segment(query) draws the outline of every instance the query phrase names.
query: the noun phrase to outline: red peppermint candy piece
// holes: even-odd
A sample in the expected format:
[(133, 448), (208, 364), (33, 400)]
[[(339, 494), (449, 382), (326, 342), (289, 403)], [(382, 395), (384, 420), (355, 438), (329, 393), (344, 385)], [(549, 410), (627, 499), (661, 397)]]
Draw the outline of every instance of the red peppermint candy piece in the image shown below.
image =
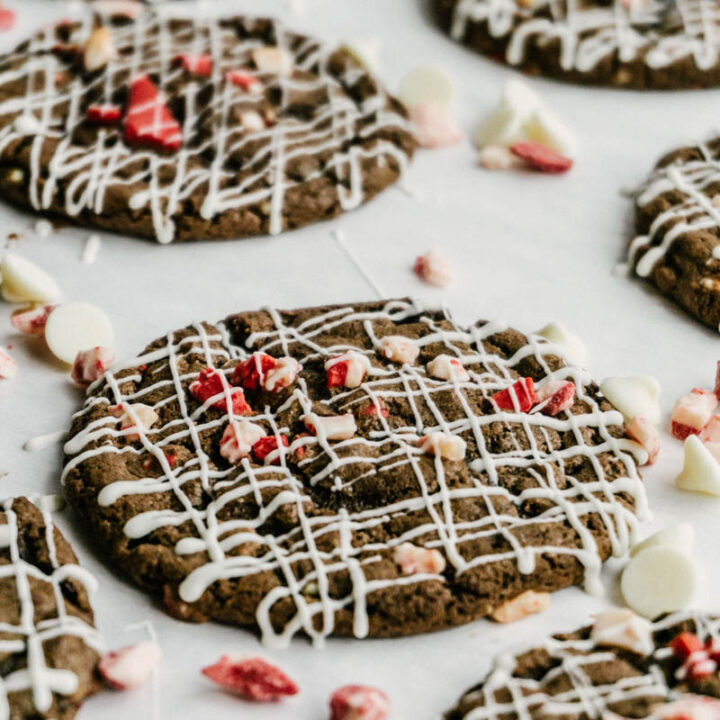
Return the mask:
[[(204, 368), (193, 383), (189, 387), (189, 391), (197, 401), (203, 404), (211, 398), (217, 396), (221, 396), (210, 406), (223, 410), (227, 410), (227, 401), (221, 375), (215, 368)], [(252, 410), (246, 401), (243, 391), (238, 388), (229, 388), (228, 391), (232, 400), (232, 412), (236, 415), (252, 414)]]
[(249, 71), (237, 69), (227, 72), (225, 76), (226, 81), (241, 88), (246, 91), (252, 94), (259, 94), (262, 90), (261, 83), (255, 74)]
[(176, 151), (180, 148), (182, 141), (182, 132), (181, 127), (168, 108), (162, 96), (147, 75), (141, 75), (133, 81), (130, 90), (130, 97), (124, 124), (124, 137), (127, 144), (144, 146), (166, 150)]
[(534, 382), (532, 378), (525, 377), (516, 381), (508, 388), (502, 390), (494, 394), (491, 398), (495, 406), (500, 410), (506, 410), (524, 412), (528, 412), (533, 406), (537, 400), (534, 387)]
[(106, 104), (93, 104), (88, 107), (86, 113), (86, 119), (90, 122), (98, 124), (105, 124), (110, 125), (114, 124), (120, 120), (122, 116), (122, 110), (120, 106), (108, 103)]
[(537, 391), (536, 400), (537, 403), (547, 402), (540, 410), (543, 414), (554, 416), (562, 411), (570, 408), (573, 404), (575, 396), (575, 384), (569, 381), (551, 381)]
[(702, 641), (696, 634), (688, 632), (681, 632), (671, 641), (669, 646), (676, 657), (683, 661), (687, 660), (689, 656), (704, 649), (704, 645)]
[[(370, 402), (362, 408), (359, 412), (360, 415), (367, 415), (378, 416), (378, 405), (373, 402)], [(379, 403), (380, 407), (379, 411), (379, 415), (384, 418), (388, 418), (390, 414), (388, 410), (384, 406), (382, 403)]]
[(564, 156), (558, 152), (537, 142), (528, 141), (526, 142), (516, 142), (510, 148), (512, 153), (526, 161), (532, 168), (545, 173), (554, 174), (560, 174), (568, 171), (573, 166), (573, 160)]
[(356, 685), (349, 685), (340, 688), (333, 693), (330, 700), (330, 720), (385, 720), (389, 717), (390, 709), (390, 703), (385, 693), (375, 687)]
[(263, 353), (256, 352), (249, 358), (236, 367), (232, 376), (232, 384), (241, 386), (246, 390), (253, 390), (257, 389), (263, 385), (265, 380), (265, 374), (270, 370), (274, 368), (276, 364), (276, 358)]
[(216, 664), (202, 668), (202, 673), (211, 680), (222, 687), (249, 699), (260, 701), (276, 701), (285, 696), (295, 695), (299, 692), (299, 688), (283, 671), (260, 658), (255, 657), (247, 658), (239, 658), (229, 655), (223, 655)]
[(0, 8), (0, 30), (8, 30), (14, 27), (16, 19), (15, 11), (7, 8)]
[[(258, 462), (264, 462), (270, 454), (278, 449), (278, 440), (276, 436), (266, 436), (257, 441), (252, 447), (252, 452)], [(289, 446), (289, 442), (287, 437), (283, 435), (279, 437), (284, 448)], [(280, 452), (271, 460), (270, 464), (280, 464)]]
[(205, 53), (200, 54), (182, 54), (175, 57), (173, 62), (182, 65), (183, 69), (193, 74), (206, 77), (210, 76), (212, 72), (213, 62), (212, 57)]

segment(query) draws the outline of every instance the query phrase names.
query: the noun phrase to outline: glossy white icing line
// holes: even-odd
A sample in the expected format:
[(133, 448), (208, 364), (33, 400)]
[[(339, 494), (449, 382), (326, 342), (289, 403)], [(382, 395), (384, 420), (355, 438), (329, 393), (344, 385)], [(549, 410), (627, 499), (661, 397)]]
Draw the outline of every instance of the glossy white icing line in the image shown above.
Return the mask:
[(459, 0), (453, 12), (451, 32), (456, 39), (462, 39), (471, 23), (486, 23), (488, 31), (494, 38), (509, 38), (505, 56), (510, 65), (523, 63), (529, 45), (545, 45), (558, 41), (560, 48), (560, 66), (567, 71), (590, 72), (606, 59), (616, 54), (624, 62), (631, 62), (642, 55), (644, 63), (651, 68), (663, 68), (690, 57), (699, 70), (710, 70), (716, 65), (720, 56), (720, 8), (715, 0), (647, 0), (643, 2), (628, 2), (616, 0), (606, 3), (577, 0), (535, 0), (529, 3), (518, 0)]
[[(102, 638), (96, 629), (68, 611), (60, 585), (64, 580), (71, 578), (85, 585), (89, 593), (94, 591), (96, 582), (92, 575), (78, 565), (59, 565), (56, 554), (53, 515), (43, 502), (41, 508), (45, 525), (44, 536), (53, 570), (49, 574), (22, 558), (18, 544), (19, 533), (17, 515), (12, 509), (13, 500), (7, 500), (2, 503), (7, 523), (0, 526), (0, 552), (8, 553), (10, 562), (0, 566), (0, 578), (14, 580), (20, 608), (20, 615), (18, 624), (0, 623), (0, 631), (11, 635), (14, 639), (0, 642), (0, 651), (27, 655), (27, 668), (12, 671), (0, 680), (0, 719), (7, 720), (10, 716), (8, 693), (30, 690), (36, 709), (44, 714), (51, 708), (54, 693), (62, 695), (72, 695), (78, 688), (78, 677), (69, 670), (50, 667), (46, 662), (44, 642), (67, 635), (81, 638), (84, 643), (100, 652), (103, 648)], [(57, 605), (57, 616), (36, 622), (30, 579), (51, 584)]]
[[(365, 195), (360, 164), (393, 162), (402, 173), (409, 159), (405, 152), (382, 136), (390, 130), (410, 127), (404, 117), (389, 106), (384, 91), (376, 82), (366, 100), (355, 102), (348, 93), (364, 73), (350, 67), (343, 76), (330, 69), (331, 50), (313, 40), (300, 41), (277, 21), (272, 26), (277, 45), (292, 53), (298, 73), (293, 77), (257, 72), (267, 93), (279, 93), (278, 121), (269, 128), (249, 133), (243, 129), (239, 114), (254, 108), (263, 98), (247, 93), (224, 79), (227, 72), (248, 66), (252, 50), (263, 45), (259, 39), (241, 39), (218, 19), (207, 18), (182, 31), (170, 31), (170, 20), (148, 8), (132, 23), (111, 28), (118, 54), (97, 77), (57, 84), (56, 78), (67, 66), (50, 50), (56, 42), (49, 28), (19, 54), (10, 54), (8, 63), (18, 66), (0, 73), (0, 85), (26, 78), (29, 89), (24, 97), (13, 97), (0, 103), (0, 116), (35, 118), (37, 134), (32, 133), (30, 161), (29, 196), (32, 206), (43, 211), (60, 202), (69, 216), (104, 213), (108, 196), (127, 202), (128, 210), (150, 209), (157, 241), (168, 244), (175, 238), (175, 216), (185, 213), (184, 203), (199, 191), (199, 215), (208, 221), (222, 213), (261, 203), (268, 216), (271, 235), (285, 230), (285, 197), (290, 190), (321, 177), (335, 178), (337, 199), (345, 211), (361, 205)], [(177, 55), (209, 53), (214, 61), (211, 76), (185, 86), (182, 96), (184, 106), (183, 145), (177, 153), (165, 154), (125, 145), (119, 128), (100, 129), (96, 144), (88, 148), (72, 143), (72, 135), (84, 121), (89, 96), (93, 102), (110, 102), (115, 85), (141, 73), (157, 75), (161, 92), (185, 71), (172, 62)], [(10, 121), (0, 131), (0, 158), (8, 156), (26, 132), (24, 124)], [(295, 98), (319, 98), (316, 110), (307, 118), (287, 111)], [(289, 162), (308, 156), (309, 168), (302, 178), (288, 172)], [(87, 19), (66, 43), (82, 46), (91, 29)], [(196, 137), (208, 114), (212, 114), (212, 137)], [(207, 83), (215, 89), (209, 102), (198, 96)], [(242, 170), (235, 170), (230, 159), (244, 153)], [(124, 49), (143, 44), (143, 57)], [(142, 188), (131, 195), (124, 189), (137, 182)], [(47, 171), (41, 164), (41, 155), (51, 153)], [(359, 138), (374, 138), (361, 148), (355, 141)]]
[[(551, 637), (537, 647), (546, 651), (551, 659), (550, 669), (543, 677), (543, 684), (551, 684), (554, 678), (559, 686), (566, 686), (561, 676), (567, 676), (570, 682), (569, 689), (551, 694), (543, 691), (537, 679), (517, 677), (513, 675), (517, 658), (521, 653), (500, 655), (496, 660), (494, 668), (478, 690), (472, 691), (465, 696), (468, 703), (481, 701), (483, 705), (470, 711), (463, 716), (463, 720), (497, 720), (511, 716), (520, 720), (532, 720), (540, 707), (547, 717), (583, 716), (597, 720), (613, 717), (611, 706), (615, 703), (632, 699), (672, 700), (679, 696), (678, 692), (669, 687), (657, 661), (665, 659), (670, 651), (667, 647), (657, 647), (652, 655), (653, 660), (645, 672), (631, 677), (624, 677), (602, 684), (594, 684), (586, 668), (615, 659), (615, 654), (609, 649), (595, 647), (592, 640), (573, 639), (561, 640)], [(704, 641), (711, 639), (720, 642), (720, 620), (698, 612), (684, 611), (672, 614), (652, 624), (652, 632), (658, 632), (690, 620), (694, 622), (697, 635)]]
[[(335, 612), (342, 607), (351, 610), (357, 637), (368, 634), (367, 598), (374, 590), (432, 579), (421, 575), (368, 579), (368, 567), (385, 559), (404, 541), (440, 549), (456, 576), (482, 564), (512, 560), (522, 573), (532, 573), (540, 555), (571, 555), (585, 567), (587, 589), (599, 592), (600, 559), (593, 535), (584, 525), (590, 513), (605, 527), (614, 556), (624, 555), (634, 538), (639, 517), (646, 513), (645, 497), (632, 454), (638, 446), (617, 434), (623, 419), (616, 410), (603, 410), (584, 387), (585, 371), (569, 366), (552, 373), (545, 357), (558, 348), (536, 336), (507, 359), (482, 343), (505, 327), (501, 322), (463, 329), (446, 316), (442, 324), (413, 303), (390, 300), (379, 310), (334, 309), (290, 327), (276, 310), (267, 310), (275, 327), (248, 336), (243, 347), (232, 344), (226, 326), (196, 324), (181, 334), (168, 334), (165, 346), (112, 370), (93, 389), (97, 393), (75, 417), (81, 418), (101, 404), (129, 404), (153, 396), (155, 411), (173, 403), (172, 418), (140, 432), (140, 441), (119, 448), (109, 443), (121, 433), (115, 417), (107, 415), (86, 423), (64, 446), (69, 457), (63, 477), (87, 461), (111, 453), (153, 456), (161, 470), (160, 478), (129, 475), (103, 487), (97, 502), (105, 508), (127, 496), (163, 494), (174, 497), (173, 508), (140, 512), (128, 521), (124, 532), (133, 539), (145, 538), (157, 529), (190, 523), (174, 550), (180, 555), (205, 552), (207, 561), (190, 572), (178, 588), (182, 601), (196, 602), (215, 581), (272, 572), (282, 581), (261, 600), (256, 617), (266, 642), (280, 645), (302, 630), (319, 645), (334, 630)], [(292, 445), (280, 454), (280, 465), (258, 465), (245, 458), (235, 467), (216, 467), (203, 450), (200, 438), (241, 418), (208, 419), (203, 409), (190, 411), (188, 387), (196, 375), (180, 371), (185, 355), (200, 355), (207, 367), (247, 358), (254, 350), (296, 357), (303, 364), (322, 362), (351, 348), (345, 341), (323, 348), (318, 336), (342, 335), (344, 326), (364, 327), (370, 347), (379, 347), (378, 332), (419, 314), (426, 329), (417, 346), (442, 344), (444, 353), (460, 359), (470, 379), (448, 381), (430, 377), (423, 364), (374, 365), (357, 389), (319, 398), (310, 396), (302, 371), (280, 410), (297, 410), (298, 416), (310, 415), (322, 404), (331, 415), (358, 414), (367, 405), (380, 407), (398, 397), (409, 404), (413, 418), (407, 427), (394, 427), (379, 413), (374, 430), (342, 440), (329, 440), (325, 434), (295, 436), (296, 429), (280, 425), (278, 411), (255, 407), (252, 422), (262, 426), (269, 436), (288, 436)], [(533, 357), (552, 379), (573, 379), (586, 410), (576, 415), (566, 412), (553, 417), (502, 411), (479, 416), (472, 408), (515, 380), (515, 368)], [(314, 487), (342, 494), (378, 472), (406, 473), (415, 480), (416, 493), (387, 505), (365, 509), (311, 512)], [(452, 487), (445, 476), (445, 462), (438, 456), (429, 466), (417, 440), (432, 431), (461, 436), (475, 448), (467, 463), (473, 484)], [(576, 544), (526, 546), (519, 535), (556, 522), (572, 529)], [(392, 517), (421, 514), (424, 519), (383, 543), (372, 539), (374, 530), (391, 522)], [(495, 553), (474, 557), (468, 544), (476, 539), (500, 536), (507, 545)], [(271, 618), (274, 604), (290, 598), (296, 611), (283, 629), (273, 629)], [(517, 495), (501, 483), (508, 471), (519, 471), (534, 479), (535, 484)], [(276, 512), (293, 512), (294, 526), (273, 536), (262, 529)], [(241, 520), (223, 519), (226, 506), (253, 498), (258, 508)], [(486, 432), (490, 424), (504, 423), (508, 429), (506, 448), (488, 447)], [(158, 362), (162, 377), (137, 390), (138, 368)], [(172, 467), (165, 456), (167, 446), (179, 443), (190, 450), (191, 458)], [(342, 597), (329, 595), (331, 575), (346, 571), (350, 586)], [(457, 517), (457, 502), (470, 498), (486, 511), (473, 518)], [(453, 417), (445, 417), (436, 399), (451, 392), (458, 402)], [(186, 495), (185, 488), (199, 481), (209, 497), (199, 506)], [(547, 510), (535, 516), (522, 516), (517, 509), (526, 502), (546, 502)], [(288, 454), (303, 448), (312, 451), (293, 468), (287, 462)], [(246, 543), (260, 548), (256, 555), (238, 555), (232, 551)], [(610, 456), (621, 477), (606, 477), (604, 463)], [(556, 433), (570, 434), (576, 445), (561, 449)], [(618, 500), (619, 493), (634, 498), (635, 512)], [(583, 480), (573, 476), (579, 464), (587, 474)], [(330, 545), (323, 539), (333, 536), (340, 541)], [(229, 384), (223, 386), (230, 410)], [(222, 368), (227, 378), (233, 366)]]

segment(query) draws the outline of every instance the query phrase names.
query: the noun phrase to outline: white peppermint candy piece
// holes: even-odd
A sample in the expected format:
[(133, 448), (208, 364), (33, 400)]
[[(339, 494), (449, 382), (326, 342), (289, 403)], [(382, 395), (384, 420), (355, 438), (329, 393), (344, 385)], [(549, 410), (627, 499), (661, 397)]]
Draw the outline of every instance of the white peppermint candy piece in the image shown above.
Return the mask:
[(589, 638), (598, 646), (623, 648), (641, 655), (650, 655), (654, 649), (651, 624), (644, 618), (640, 617), (628, 609), (611, 609), (597, 615)]
[(694, 546), (695, 532), (693, 526), (688, 523), (683, 523), (666, 528), (657, 532), (635, 545), (630, 552), (630, 556), (633, 557), (646, 548), (660, 546), (668, 547), (689, 555), (691, 554)]
[(482, 168), (489, 170), (505, 170), (523, 167), (527, 165), (526, 161), (514, 154), (505, 146), (491, 144), (482, 147), (479, 153), (479, 163)]
[(282, 48), (270, 46), (263, 46), (252, 51), (252, 58), (260, 72), (287, 76), (291, 75), (294, 69), (294, 60), (292, 55)]
[(697, 577), (695, 565), (689, 556), (677, 550), (663, 546), (648, 547), (633, 557), (623, 571), (621, 582), (621, 588), (626, 604), (636, 612), (650, 619), (654, 619), (663, 613), (677, 611), (686, 607), (691, 601), (695, 592)]
[(688, 694), (675, 701), (653, 710), (652, 720), (717, 720), (720, 716), (720, 700), (704, 696), (697, 696)]
[(103, 656), (98, 663), (98, 670), (105, 681), (112, 687), (118, 690), (126, 690), (138, 687), (144, 684), (158, 667), (162, 659), (162, 653), (157, 643), (150, 641), (145, 641), (111, 652)]
[(254, 423), (247, 421), (229, 423), (225, 429), (222, 437), (220, 441), (220, 454), (230, 462), (234, 464), (239, 463), (242, 459), (250, 456), (253, 445), (261, 439), (267, 434), (263, 428)]
[(467, 445), (464, 439), (455, 435), (451, 435), (441, 432), (432, 432), (420, 438), (419, 445), (421, 450), (425, 453), (437, 456), (454, 461), (459, 461), (464, 459)]
[(413, 126), (413, 134), (418, 145), (423, 148), (434, 149), (448, 147), (461, 141), (463, 136), (449, 110), (434, 103), (426, 102), (412, 106), (408, 112)]
[(56, 306), (54, 305), (46, 305), (17, 311), (12, 314), (11, 321), (12, 326), (21, 333), (31, 335), (38, 337), (43, 337), (45, 333), (45, 328), (49, 315)]
[(402, 363), (413, 364), (419, 355), (420, 349), (415, 341), (404, 336), (385, 336), (379, 340), (379, 345), (381, 353), (387, 358), (395, 362)]
[(114, 347), (114, 333), (112, 324), (107, 316), (100, 308), (88, 303), (77, 301), (72, 301), (58, 306), (53, 310), (48, 319), (45, 328), (45, 339), (50, 350), (57, 358), (68, 364), (73, 363), (79, 352), (96, 347)]
[(440, 354), (427, 364), (427, 371), (430, 376), (438, 379), (449, 380), (455, 380), (459, 382), (463, 382), (469, 380), (469, 374), (460, 361), (456, 358), (446, 354)]
[(410, 575), (419, 573), (434, 574), (438, 574), (442, 573), (446, 566), (446, 561), (442, 554), (436, 549), (431, 549), (420, 547), (408, 542), (404, 542), (393, 551), (393, 560), (401, 569), (403, 575)]
[(419, 277), (430, 284), (440, 287), (444, 287), (450, 284), (453, 278), (452, 266), (445, 256), (441, 252), (438, 248), (433, 248), (424, 255), (417, 257), (414, 266), (414, 270)]
[(2, 292), (5, 299), (10, 302), (22, 302), (45, 303), (51, 302), (60, 298), (60, 290), (56, 282), (49, 274), (34, 263), (24, 257), (14, 254), (7, 254), (0, 263), (0, 275), (2, 279)]
[(699, 434), (711, 419), (718, 404), (718, 399), (714, 392), (698, 389), (694, 389), (693, 391), (679, 398), (674, 407), (671, 419), (673, 436), (683, 439), (690, 434)]
[(660, 439), (659, 434), (655, 426), (642, 415), (637, 415), (627, 424), (626, 431), (627, 435), (641, 445), (647, 453), (648, 458), (646, 464), (653, 464), (659, 455), (660, 449)]
[(276, 359), (274, 366), (266, 371), (262, 382), (263, 388), (269, 392), (276, 392), (289, 386), (294, 383), (301, 370), (301, 364), (292, 357), (287, 356)]
[(86, 71), (93, 72), (105, 66), (111, 60), (117, 58), (117, 53), (112, 34), (107, 27), (102, 26), (94, 29), (88, 38), (83, 48), (83, 63)]
[(101, 377), (112, 364), (115, 357), (113, 349), (104, 347), (96, 347), (89, 350), (81, 351), (78, 353), (72, 367), (71, 376), (74, 382), (83, 387), (87, 387)]
[(249, 110), (242, 113), (240, 119), (240, 123), (243, 129), (250, 133), (263, 131), (266, 126), (263, 117), (257, 111)]
[(141, 431), (143, 433), (150, 429), (159, 419), (159, 415), (151, 406), (141, 403), (131, 403), (108, 407), (108, 411), (119, 420), (121, 430), (135, 429), (133, 433), (125, 433), (125, 437), (131, 441), (139, 439)]
[(415, 69), (406, 74), (401, 80), (398, 95), (401, 101), (409, 108), (427, 103), (433, 104), (447, 110), (451, 104), (454, 92), (453, 85), (448, 76), (440, 69), (430, 66), (423, 66)]
[(608, 377), (600, 385), (601, 392), (621, 413), (629, 423), (637, 415), (645, 417), (650, 423), (657, 425), (660, 421), (660, 408), (659, 404), (660, 384), (655, 378), (647, 376), (636, 376), (632, 377)]
[(720, 496), (720, 465), (711, 452), (696, 435), (690, 435), (684, 442), (684, 464), (681, 472), (676, 479), (676, 486), (683, 490)]
[(301, 418), (307, 429), (319, 437), (329, 440), (344, 440), (352, 438), (357, 431), (357, 428), (354, 416), (350, 413), (337, 416), (321, 416), (311, 413)]
[(376, 37), (359, 37), (345, 40), (341, 46), (341, 49), (348, 54), (362, 66), (372, 71), (378, 71), (380, 67), (380, 57), (382, 44), (380, 38)]
[(562, 324), (555, 322), (551, 322), (535, 333), (544, 338), (554, 345), (558, 346), (562, 354), (569, 363), (581, 367), (587, 367), (587, 350), (581, 339), (566, 329)]
[(550, 594), (546, 592), (538, 592), (529, 590), (507, 601), (495, 609), (491, 614), (492, 619), (499, 623), (507, 623), (516, 622), (534, 614), (540, 613), (548, 608), (550, 603)]
[(700, 439), (716, 460), (720, 463), (720, 415), (715, 415), (705, 426), (699, 435)]
[(338, 365), (344, 365), (346, 368), (346, 372), (343, 386), (347, 388), (355, 388), (359, 387), (370, 370), (371, 364), (368, 358), (363, 354), (352, 350), (338, 356), (331, 358), (325, 362), (324, 366), (326, 371)]
[(15, 375), (18, 367), (16, 362), (7, 352), (0, 348), (0, 379), (9, 379)]

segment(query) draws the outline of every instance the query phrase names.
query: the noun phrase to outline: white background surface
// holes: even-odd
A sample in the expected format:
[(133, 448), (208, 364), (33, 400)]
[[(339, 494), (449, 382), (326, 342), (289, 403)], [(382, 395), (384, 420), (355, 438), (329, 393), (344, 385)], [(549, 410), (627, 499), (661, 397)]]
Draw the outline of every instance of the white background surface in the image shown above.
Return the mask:
[[(198, 319), (218, 320), (229, 313), (269, 304), (286, 307), (373, 298), (373, 290), (334, 241), (331, 232), (340, 227), (357, 259), (388, 296), (412, 295), (448, 303), (460, 320), (503, 319), (522, 330), (535, 330), (551, 320), (560, 320), (583, 337), (590, 351), (590, 368), (598, 379), (611, 374), (652, 374), (661, 381), (665, 426), (676, 397), (695, 386), (712, 386), (719, 345), (718, 335), (701, 327), (640, 282), (612, 274), (631, 229), (631, 203), (618, 191), (638, 185), (661, 152), (696, 138), (703, 138), (719, 125), (720, 91), (645, 93), (591, 89), (532, 79), (531, 84), (577, 132), (580, 150), (575, 168), (564, 177), (481, 171), (469, 141), (447, 150), (419, 152), (406, 180), (416, 196), (392, 188), (371, 204), (337, 220), (279, 237), (165, 247), (141, 240), (105, 235), (96, 264), (84, 265), (79, 259), (89, 230), (65, 227), (46, 239), (34, 234), (32, 218), (0, 204), (0, 233), (21, 232), (24, 238), (13, 248), (52, 271), (63, 287), (65, 298), (92, 301), (105, 309), (115, 323), (118, 357), (136, 354), (154, 337)], [(105, 693), (87, 702), (81, 720), (235, 718), (318, 720), (327, 717), (327, 698), (333, 689), (347, 683), (373, 683), (391, 694), (395, 720), (435, 718), (467, 687), (481, 679), (496, 651), (580, 624), (610, 599), (591, 598), (576, 588), (553, 595), (551, 610), (513, 627), (481, 622), (428, 636), (386, 641), (332, 641), (320, 652), (300, 638), (285, 652), (265, 652), (251, 633), (216, 625), (185, 625), (166, 616), (148, 597), (111, 572), (93, 552), (68, 508), (57, 518), (84, 563), (101, 580), (95, 602), (98, 624), (112, 647), (136, 641), (144, 633), (125, 629), (128, 624), (151, 620), (166, 656), (157, 685), (124, 695)], [(420, 0), (305, 0), (303, 14), (287, 1), (223, 2), (225, 10), (273, 7), (293, 25), (331, 40), (370, 35), (382, 39), (382, 73), (391, 89), (412, 68), (429, 62), (446, 70), (457, 84), (456, 112), (468, 134), (497, 101), (504, 81), (516, 74), (453, 44), (427, 21)], [(0, 472), (0, 495), (57, 492), (61, 458), (59, 445), (32, 453), (22, 450), (27, 439), (67, 427), (68, 416), (81, 402), (81, 392), (71, 384), (66, 369), (53, 364), (37, 342), (14, 335), (8, 322), (12, 307), (0, 302), (0, 346), (11, 344), (21, 370), (14, 380), (0, 382)], [(720, 534), (720, 500), (679, 492), (672, 484), (681, 464), (681, 446), (664, 428), (661, 461), (644, 473), (654, 518), (646, 532), (683, 520), (692, 520), (697, 532), (696, 560), (704, 577), (695, 604), (716, 611), (720, 605), (720, 580), (715, 571)], [(260, 653), (282, 665), (301, 686), (301, 694), (279, 706), (251, 706), (215, 690), (198, 672), (225, 652)], [(7, 50), (39, 23), (74, 13), (79, 7), (58, 1), (8, 0), (19, 13), (18, 28), (0, 37), (0, 45)], [(421, 284), (411, 272), (413, 258), (433, 245), (440, 246), (456, 267), (456, 280), (448, 290), (438, 291)], [(616, 565), (606, 571), (609, 598), (616, 596)]]

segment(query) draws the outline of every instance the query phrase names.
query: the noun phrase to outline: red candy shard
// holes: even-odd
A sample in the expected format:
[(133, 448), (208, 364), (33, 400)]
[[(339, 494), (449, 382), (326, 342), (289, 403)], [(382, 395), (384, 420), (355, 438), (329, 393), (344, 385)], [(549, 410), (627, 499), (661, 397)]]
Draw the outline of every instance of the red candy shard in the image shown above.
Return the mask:
[(176, 151), (180, 148), (182, 141), (182, 132), (181, 127), (168, 108), (161, 94), (147, 75), (142, 75), (133, 80), (130, 90), (130, 97), (125, 118), (124, 135), (125, 141), (131, 145), (138, 145), (167, 150)]
[(385, 720), (389, 717), (390, 709), (390, 703), (385, 693), (378, 689), (369, 686), (349, 685), (340, 688), (333, 693), (330, 700), (330, 720)]
[(670, 647), (676, 657), (683, 661), (687, 660), (689, 656), (704, 649), (704, 644), (696, 634), (688, 632), (680, 632), (670, 643)]
[(554, 416), (564, 410), (568, 409), (573, 405), (575, 396), (576, 389), (574, 383), (567, 381), (551, 381), (538, 391), (536, 395), (536, 402), (539, 403), (547, 402), (540, 410), (543, 414)]
[(299, 692), (299, 688), (283, 671), (260, 658), (255, 657), (247, 658), (239, 658), (224, 654), (215, 664), (202, 669), (202, 673), (211, 680), (222, 687), (249, 699), (260, 701), (274, 701), (286, 696), (294, 695)]
[(327, 386), (329, 390), (335, 387), (344, 387), (348, 372), (348, 364), (345, 362), (338, 362), (327, 369)]
[(213, 62), (212, 57), (205, 53), (200, 54), (182, 54), (175, 57), (173, 61), (179, 64), (187, 71), (196, 75), (207, 77), (212, 73)]
[(0, 8), (0, 30), (8, 30), (14, 27), (16, 19), (16, 15), (14, 11), (10, 9), (6, 8)]
[[(227, 400), (225, 387), (220, 373), (215, 368), (204, 368), (193, 383), (189, 387), (189, 391), (194, 398), (203, 404), (213, 397), (221, 395), (211, 406), (222, 410), (227, 410)], [(244, 415), (253, 413), (241, 389), (229, 387), (227, 391), (232, 401), (232, 412), (236, 415)]]
[(122, 116), (122, 110), (120, 106), (109, 104), (93, 104), (88, 107), (86, 113), (86, 119), (90, 122), (98, 124), (113, 124), (119, 121)]
[[(270, 454), (278, 449), (278, 438), (275, 436), (266, 436), (257, 441), (252, 447), (252, 452), (258, 462), (264, 462)], [(280, 438), (281, 444), (285, 447), (289, 447), (289, 442), (287, 436), (281, 435)], [(278, 455), (271, 460), (271, 464), (280, 464), (280, 453), (276, 453)]]
[(270, 370), (274, 368), (276, 364), (276, 359), (266, 354), (257, 352), (250, 357), (235, 368), (231, 380), (234, 385), (238, 385), (247, 390), (253, 390), (257, 389), (263, 385), (265, 380), (265, 374)]
[(511, 386), (500, 391), (490, 397), (496, 407), (500, 410), (506, 410), (524, 412), (528, 412), (533, 406), (537, 400), (535, 392), (533, 379), (526, 377), (515, 381)]
[(548, 147), (536, 142), (528, 141), (526, 142), (516, 142), (510, 148), (512, 153), (526, 161), (532, 168), (545, 173), (556, 174), (567, 172), (573, 166), (573, 160)]
[[(378, 415), (378, 406), (374, 402), (370, 402), (359, 411), (359, 415), (371, 415), (375, 416)], [(384, 418), (389, 417), (389, 411), (380, 403), (379, 415)]]
[(226, 81), (239, 87), (246, 91), (254, 94), (261, 90), (260, 82), (254, 73), (244, 70), (230, 70), (225, 74)]

